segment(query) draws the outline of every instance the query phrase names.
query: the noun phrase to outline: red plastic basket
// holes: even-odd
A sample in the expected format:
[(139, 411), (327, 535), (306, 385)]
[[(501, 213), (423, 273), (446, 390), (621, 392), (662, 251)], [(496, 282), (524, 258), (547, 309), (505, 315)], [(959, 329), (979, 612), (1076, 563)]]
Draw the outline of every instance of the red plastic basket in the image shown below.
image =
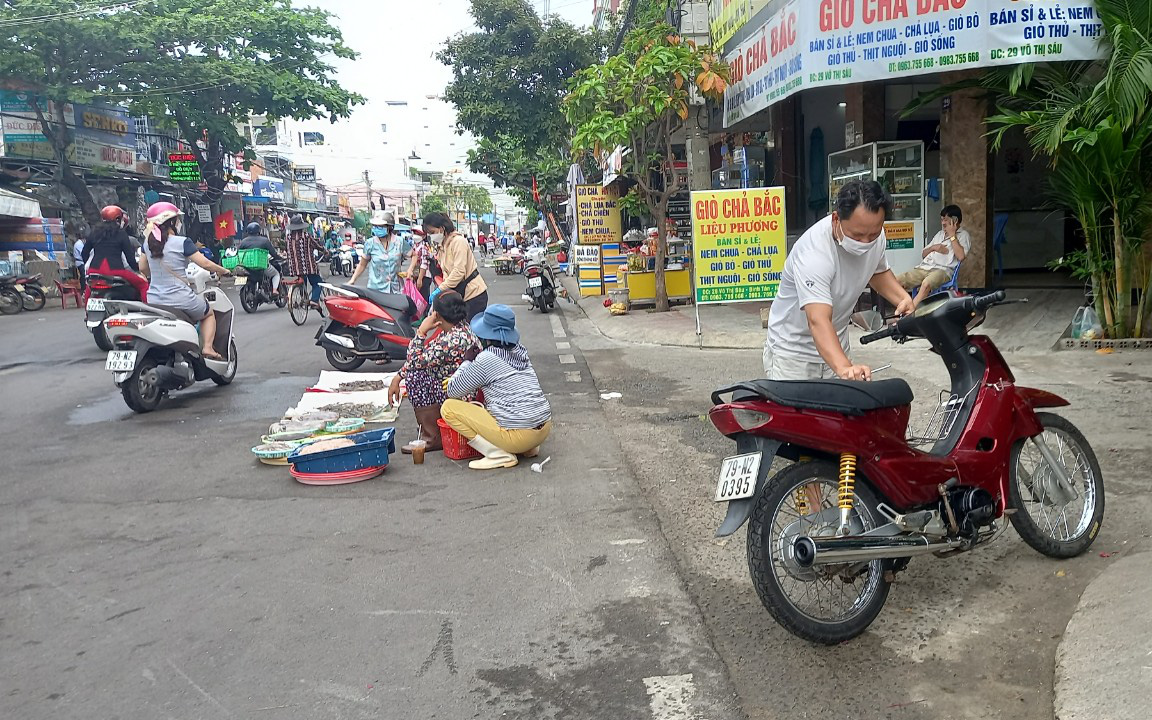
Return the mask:
[(478, 452), (467, 443), (466, 439), (447, 424), (442, 418), (437, 421), (441, 434), (444, 456), (452, 460), (469, 460), (482, 457), (482, 454)]

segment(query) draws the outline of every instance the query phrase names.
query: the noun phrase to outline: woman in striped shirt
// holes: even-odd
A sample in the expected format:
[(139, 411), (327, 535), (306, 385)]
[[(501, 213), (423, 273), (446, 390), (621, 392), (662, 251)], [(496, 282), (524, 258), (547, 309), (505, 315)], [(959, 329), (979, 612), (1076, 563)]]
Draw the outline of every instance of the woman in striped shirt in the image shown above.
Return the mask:
[[(520, 343), (513, 310), (504, 305), (492, 305), (472, 320), (471, 329), (484, 348), (474, 361), (463, 363), (445, 385), (448, 398), (441, 407), (441, 416), (448, 425), (468, 439), (470, 445), (485, 456), (470, 463), (472, 469), (493, 469), (517, 466), (517, 456), (534, 457), (551, 430), (551, 411), (525, 348)], [(483, 389), (486, 408), (462, 400)]]

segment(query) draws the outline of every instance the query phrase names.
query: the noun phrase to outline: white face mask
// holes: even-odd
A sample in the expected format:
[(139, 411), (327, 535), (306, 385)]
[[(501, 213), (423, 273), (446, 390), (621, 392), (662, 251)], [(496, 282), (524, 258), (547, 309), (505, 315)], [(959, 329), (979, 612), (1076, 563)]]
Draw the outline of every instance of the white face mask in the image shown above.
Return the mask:
[(842, 224), (837, 223), (841, 236), (838, 242), (839, 246), (847, 253), (854, 256), (864, 256), (871, 248), (873, 243), (863, 243), (848, 236), (844, 230)]
[(444, 233), (435, 233), (428, 236), (429, 241), (435, 246), (441, 245), (444, 239)]

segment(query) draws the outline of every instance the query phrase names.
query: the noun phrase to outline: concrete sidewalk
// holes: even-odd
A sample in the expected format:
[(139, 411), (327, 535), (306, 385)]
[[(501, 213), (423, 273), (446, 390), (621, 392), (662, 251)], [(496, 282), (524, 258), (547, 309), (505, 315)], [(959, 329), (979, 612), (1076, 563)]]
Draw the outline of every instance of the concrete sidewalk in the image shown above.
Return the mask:
[[(655, 313), (643, 308), (633, 309), (626, 315), (613, 317), (603, 305), (604, 297), (580, 297), (575, 277), (560, 276), (569, 294), (600, 333), (610, 339), (634, 344), (719, 349), (762, 349), (766, 334), (761, 321), (761, 308), (770, 308), (771, 302), (751, 302), (726, 305), (703, 305), (699, 307), (699, 335), (695, 307), (690, 305), (675, 306), (669, 313)], [(1002, 351), (1044, 352), (1052, 349), (1066, 329), (1083, 298), (1080, 290), (1041, 289), (1037, 290), (1009, 290), (1009, 298), (1028, 302), (996, 307), (979, 331), (992, 337)], [(853, 327), (853, 347), (863, 332)], [(926, 347), (925, 343), (913, 342), (904, 347)]]
[(1126, 556), (1116, 561), (1092, 581), (1085, 590), (1063, 636), (1056, 656), (1055, 705), (1055, 720), (1134, 720), (1148, 717), (1147, 699), (1152, 696), (1152, 619), (1147, 612), (1148, 597), (1152, 594), (1152, 552), (1144, 551)]

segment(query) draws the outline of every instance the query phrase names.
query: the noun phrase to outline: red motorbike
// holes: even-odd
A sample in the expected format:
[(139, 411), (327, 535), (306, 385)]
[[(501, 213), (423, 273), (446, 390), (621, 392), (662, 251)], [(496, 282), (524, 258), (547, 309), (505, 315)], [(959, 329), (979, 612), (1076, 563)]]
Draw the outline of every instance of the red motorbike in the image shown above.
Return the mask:
[(403, 362), (407, 356), (407, 350), (420, 320), (415, 303), (407, 295), (385, 293), (349, 285), (321, 284), (327, 293), (323, 300), (329, 318), (316, 335), (316, 344), (324, 349), (329, 363), (338, 370), (349, 371), (357, 369), (367, 360), (390, 362), (395, 361)]
[[(894, 324), (861, 340), (866, 344), (889, 336), (898, 342), (925, 337), (947, 366), (952, 384), (920, 434), (908, 435), (913, 392), (905, 381), (747, 381), (716, 391), (710, 419), (719, 431), (737, 443), (737, 455), (724, 459), (714, 500), (728, 503), (727, 515), (716, 536), (729, 536), (750, 519), (746, 546), (751, 576), (762, 603), (779, 624), (802, 639), (825, 644), (839, 644), (864, 632), (882, 610), (894, 577), (915, 556), (951, 557), (987, 543), (1006, 527), (1005, 515), (1028, 546), (1047, 556), (1064, 559), (1085, 553), (1099, 532), (1104, 510), (1104, 491), (1099, 463), (1083, 434), (1068, 420), (1040, 409), (1068, 406), (1067, 400), (1045, 391), (1018, 386), (1004, 358), (986, 335), (970, 335), (990, 307), (1006, 301), (1003, 290), (982, 297), (937, 295)], [(776, 456), (794, 462), (769, 477)]]

